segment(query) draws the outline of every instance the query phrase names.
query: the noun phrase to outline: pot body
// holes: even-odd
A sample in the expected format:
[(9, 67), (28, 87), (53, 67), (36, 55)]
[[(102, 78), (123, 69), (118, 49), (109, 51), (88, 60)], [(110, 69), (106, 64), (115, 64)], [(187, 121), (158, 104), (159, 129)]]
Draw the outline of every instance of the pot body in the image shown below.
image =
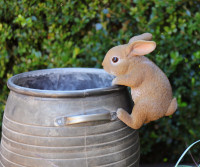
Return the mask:
[[(105, 119), (100, 120), (101, 114), (98, 118), (98, 114), (105, 113), (115, 113), (118, 108), (123, 108), (131, 112), (131, 100), (126, 87), (114, 87), (110, 86), (106, 87), (105, 84), (99, 88), (97, 87), (93, 88), (76, 90), (77, 86), (73, 91), (66, 88), (62, 90), (54, 89), (50, 86), (39, 88), (35, 85), (41, 85), (37, 83), (42, 81), (37, 79), (44, 76), (59, 75), (68, 75), (72, 73), (74, 77), (79, 74), (80, 70), (84, 73), (89, 73), (108, 76), (104, 71), (95, 69), (52, 69), (26, 73), (18, 76), (9, 81), (15, 85), (7, 83), (11, 90), (7, 101), (3, 119), (2, 131), (1, 148), (0, 166), (11, 167), (42, 167), (46, 166), (59, 167), (89, 167), (100, 166), (109, 167), (113, 166), (120, 167), (131, 166), (135, 167), (139, 166), (139, 141), (138, 132), (128, 127), (118, 119), (109, 120)], [(86, 121), (79, 118), (91, 116), (94, 118), (94, 113), (97, 119)], [(73, 123), (68, 124), (65, 118), (76, 119), (79, 119)], [(64, 122), (61, 123), (55, 122), (61, 118)], [(83, 78), (77, 82), (86, 82)], [(52, 85), (57, 84), (58, 78)], [(111, 82), (111, 78), (105, 79)], [(46, 78), (44, 82), (49, 82)], [(97, 78), (95, 82), (100, 82)]]

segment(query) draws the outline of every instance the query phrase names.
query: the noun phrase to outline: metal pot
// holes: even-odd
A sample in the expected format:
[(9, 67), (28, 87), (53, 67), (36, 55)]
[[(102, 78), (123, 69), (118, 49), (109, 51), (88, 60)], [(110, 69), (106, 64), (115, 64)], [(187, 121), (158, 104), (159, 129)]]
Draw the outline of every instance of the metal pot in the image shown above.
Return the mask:
[(130, 97), (126, 88), (122, 86), (110, 86), (113, 77), (103, 70), (86, 68), (64, 68), (60, 69), (51, 69), (34, 71), (15, 75), (8, 80), (8, 87), (11, 90), (7, 101), (3, 119), (1, 147), (0, 166), (11, 167), (46, 167), (92, 167), (96, 166), (109, 167), (120, 167), (131, 166), (135, 167), (139, 166), (139, 141), (138, 132), (128, 127), (116, 118), (116, 110), (120, 107), (125, 109), (131, 112), (132, 107)]

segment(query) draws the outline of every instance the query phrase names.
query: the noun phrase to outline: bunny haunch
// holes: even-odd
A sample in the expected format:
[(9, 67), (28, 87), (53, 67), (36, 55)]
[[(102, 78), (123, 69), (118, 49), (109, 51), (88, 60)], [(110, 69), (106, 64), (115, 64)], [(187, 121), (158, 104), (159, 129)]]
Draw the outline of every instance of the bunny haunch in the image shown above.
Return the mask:
[(131, 94), (135, 105), (130, 116), (124, 109), (120, 108), (118, 109), (117, 114), (118, 118), (130, 127), (134, 129), (138, 129), (145, 123), (156, 120), (162, 117), (172, 115), (176, 111), (177, 107), (177, 103), (176, 98), (173, 98), (172, 89), (169, 81), (167, 77), (161, 69), (154, 63), (146, 57), (144, 55), (151, 53), (156, 47), (156, 43), (153, 41), (149, 41), (152, 39), (152, 35), (148, 33), (141, 34), (130, 39), (128, 44), (116, 46), (110, 49), (107, 53), (104, 59), (102, 64), (105, 71), (116, 76), (116, 77), (112, 82), (113, 85), (123, 85), (131, 87)]

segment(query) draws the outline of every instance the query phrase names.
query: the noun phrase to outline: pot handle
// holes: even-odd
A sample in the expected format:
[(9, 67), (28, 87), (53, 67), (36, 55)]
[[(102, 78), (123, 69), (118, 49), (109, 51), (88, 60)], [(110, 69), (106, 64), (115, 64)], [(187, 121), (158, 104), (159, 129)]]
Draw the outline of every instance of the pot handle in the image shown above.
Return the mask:
[(117, 115), (116, 112), (111, 112), (105, 109), (96, 109), (98, 110), (94, 110), (91, 112), (86, 114), (70, 116), (63, 116), (57, 117), (54, 121), (54, 125), (57, 126), (63, 126), (68, 125), (81, 123), (88, 122), (97, 121), (108, 120), (113, 121), (117, 119)]

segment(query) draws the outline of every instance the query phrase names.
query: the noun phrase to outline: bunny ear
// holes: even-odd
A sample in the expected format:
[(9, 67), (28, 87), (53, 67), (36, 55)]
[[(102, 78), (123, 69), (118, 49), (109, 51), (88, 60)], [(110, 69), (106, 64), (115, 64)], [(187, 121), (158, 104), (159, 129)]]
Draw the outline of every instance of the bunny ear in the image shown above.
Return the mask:
[(136, 41), (132, 43), (128, 44), (129, 55), (136, 56), (141, 56), (151, 53), (156, 47), (156, 43), (153, 41), (148, 41), (138, 40), (140, 41)]
[(129, 43), (131, 43), (135, 41), (142, 40), (151, 41), (152, 39), (152, 34), (150, 33), (143, 33), (143, 34), (132, 37), (129, 41)]

